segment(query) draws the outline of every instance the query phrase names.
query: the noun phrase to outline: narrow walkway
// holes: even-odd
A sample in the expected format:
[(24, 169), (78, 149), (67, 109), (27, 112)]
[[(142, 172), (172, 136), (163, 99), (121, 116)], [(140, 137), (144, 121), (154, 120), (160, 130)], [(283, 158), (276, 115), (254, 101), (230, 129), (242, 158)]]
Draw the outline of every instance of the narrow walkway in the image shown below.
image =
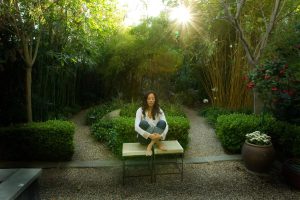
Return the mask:
[(87, 111), (88, 110), (83, 110), (74, 116), (71, 120), (72, 121), (74, 122), (75, 126), (74, 144), (75, 148), (75, 152), (72, 159), (74, 161), (100, 160), (106, 160), (115, 159), (115, 157), (108, 147), (104, 144), (97, 141), (92, 136), (90, 132), (90, 127), (85, 124), (85, 119)]
[(206, 121), (206, 119), (198, 115), (197, 112), (186, 107), (182, 107), (187, 116), (190, 121), (190, 128), (189, 133), (190, 141), (188, 147), (188, 148), (185, 153), (185, 157), (188, 158), (202, 157), (213, 156), (217, 156), (226, 155), (223, 149), (219, 140), (218, 140), (213, 128), (209, 126), (209, 125)]

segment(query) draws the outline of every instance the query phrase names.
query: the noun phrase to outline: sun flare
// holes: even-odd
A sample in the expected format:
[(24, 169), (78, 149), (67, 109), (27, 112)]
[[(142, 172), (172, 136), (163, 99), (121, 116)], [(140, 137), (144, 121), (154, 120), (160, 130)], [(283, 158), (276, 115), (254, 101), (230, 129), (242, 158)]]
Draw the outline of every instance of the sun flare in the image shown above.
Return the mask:
[(173, 21), (175, 21), (181, 24), (185, 24), (190, 22), (191, 20), (191, 16), (189, 8), (188, 8), (183, 5), (179, 5), (178, 7), (172, 9), (170, 15), (170, 19)]

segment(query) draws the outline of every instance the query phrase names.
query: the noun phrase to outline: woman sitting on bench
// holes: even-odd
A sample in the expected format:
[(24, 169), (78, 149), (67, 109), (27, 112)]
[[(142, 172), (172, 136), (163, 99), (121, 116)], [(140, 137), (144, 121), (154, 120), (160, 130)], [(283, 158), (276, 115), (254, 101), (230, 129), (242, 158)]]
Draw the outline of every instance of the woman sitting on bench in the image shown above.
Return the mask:
[(146, 156), (152, 156), (152, 148), (154, 144), (157, 144), (158, 148), (162, 150), (166, 150), (160, 141), (165, 140), (168, 129), (168, 125), (164, 113), (162, 109), (160, 109), (158, 99), (156, 93), (152, 91), (148, 91), (145, 95), (142, 102), (142, 107), (139, 108), (136, 113), (135, 124), (135, 130), (138, 134), (137, 135), (137, 139), (141, 144), (148, 145), (147, 147)]

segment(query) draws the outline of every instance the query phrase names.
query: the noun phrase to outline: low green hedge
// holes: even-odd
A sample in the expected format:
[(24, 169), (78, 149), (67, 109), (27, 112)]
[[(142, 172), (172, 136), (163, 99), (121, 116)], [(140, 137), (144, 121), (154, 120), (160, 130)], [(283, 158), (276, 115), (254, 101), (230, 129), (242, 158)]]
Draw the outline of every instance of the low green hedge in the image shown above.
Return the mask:
[(120, 105), (116, 103), (103, 103), (103, 104), (96, 106), (95, 106), (91, 108), (87, 111), (86, 120), (86, 124), (89, 125), (93, 124), (94, 122), (98, 121), (107, 114), (112, 111), (116, 109), (120, 108), (121, 104)]
[[(168, 103), (163, 103), (162, 105), (161, 103), (161, 108), (164, 112), (166, 116), (177, 116), (186, 117), (185, 113), (182, 110), (180, 105)], [(137, 109), (141, 106), (139, 103), (133, 102), (134, 103), (129, 103), (122, 106), (120, 113), (120, 116), (129, 117), (135, 117)]]
[(136, 116), (136, 112), (137, 110), (140, 106), (140, 104), (136, 102), (131, 102), (133, 103), (130, 103), (123, 105), (120, 112), (120, 116), (125, 117), (134, 117)]
[(74, 152), (74, 147), (73, 140), (75, 128), (73, 123), (65, 121), (55, 120), (51, 120), (46, 122), (36, 122), (12, 127), (8, 127), (0, 128), (0, 160), (41, 160), (54, 161), (71, 160), (72, 156)]
[(251, 110), (244, 108), (246, 109), (233, 110), (220, 107), (209, 106), (209, 107), (202, 108), (199, 112), (199, 116), (200, 115), (206, 118), (209, 124), (214, 127), (216, 126), (217, 118), (221, 115), (227, 115), (235, 113), (240, 113), (251, 114)]
[[(110, 120), (101, 120), (93, 124), (91, 130), (92, 133), (98, 140), (105, 141), (112, 150), (116, 155), (121, 156), (122, 146), (123, 143), (132, 142), (137, 142), (136, 136), (137, 134), (134, 129), (134, 122), (135, 118), (131, 117), (120, 117)], [(167, 120), (169, 125), (169, 129), (166, 140), (178, 140), (181, 145), (186, 149), (188, 142), (188, 135), (189, 123), (188, 119), (183, 117), (177, 116), (171, 116), (167, 118)]]
[(261, 117), (256, 115), (236, 114), (231, 114), (229, 115), (222, 115), (217, 118), (216, 128), (216, 132), (224, 148), (228, 151), (233, 153), (237, 153), (241, 151), (242, 146), (245, 140), (245, 135), (254, 131), (258, 130), (262, 132), (266, 133), (271, 136), (273, 144), (277, 153), (281, 158), (290, 157), (300, 157), (300, 126), (293, 125), (286, 122), (281, 121), (277, 121), (277, 120), (268, 115), (265, 118), (263, 125), (261, 125)]
[(266, 116), (264, 125), (260, 126), (261, 118), (255, 115), (237, 114), (230, 114), (228, 115), (222, 115), (217, 118), (216, 129), (216, 133), (221, 142), (223, 147), (228, 151), (232, 153), (239, 153), (243, 144), (245, 140), (245, 134), (253, 132), (257, 130), (268, 133), (270, 129), (270, 125), (276, 121), (271, 116)]

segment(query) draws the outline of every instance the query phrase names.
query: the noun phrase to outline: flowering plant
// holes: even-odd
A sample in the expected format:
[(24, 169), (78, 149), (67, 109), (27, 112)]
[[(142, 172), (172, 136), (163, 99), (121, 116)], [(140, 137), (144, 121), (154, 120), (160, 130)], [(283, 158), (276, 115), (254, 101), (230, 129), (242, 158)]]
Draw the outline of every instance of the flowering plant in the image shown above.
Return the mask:
[(263, 100), (265, 107), (271, 109), (275, 113), (280, 110), (284, 110), (288, 109), (295, 104), (295, 100), (297, 99), (297, 84), (299, 84), (291, 70), (288, 65), (283, 62), (279, 61), (272, 61), (274, 62), (269, 61), (263, 65), (259, 65), (255, 67), (255, 69), (251, 71), (245, 79), (247, 80), (247, 88), (251, 89), (255, 89), (255, 91), (259, 93), (261, 99)]
[(246, 141), (252, 144), (259, 145), (267, 145), (271, 144), (271, 137), (266, 134), (260, 132), (260, 131), (256, 131), (248, 134), (246, 134)]

